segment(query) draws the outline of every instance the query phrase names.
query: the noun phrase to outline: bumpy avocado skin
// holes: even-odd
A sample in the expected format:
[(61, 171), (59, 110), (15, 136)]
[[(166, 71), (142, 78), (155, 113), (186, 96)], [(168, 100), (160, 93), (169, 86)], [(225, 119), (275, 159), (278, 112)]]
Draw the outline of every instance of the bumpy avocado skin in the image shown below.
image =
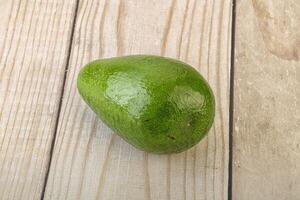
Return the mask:
[(128, 56), (97, 60), (88, 64), (80, 71), (77, 81), (77, 86), (80, 94), (86, 102), (98, 116), (101, 120), (125, 140), (137, 148), (149, 152), (160, 154), (181, 152), (188, 149), (196, 144), (206, 135), (213, 123), (215, 111), (215, 102), (213, 93), (207, 82), (194, 68), (180, 61), (164, 57), (144, 55)]

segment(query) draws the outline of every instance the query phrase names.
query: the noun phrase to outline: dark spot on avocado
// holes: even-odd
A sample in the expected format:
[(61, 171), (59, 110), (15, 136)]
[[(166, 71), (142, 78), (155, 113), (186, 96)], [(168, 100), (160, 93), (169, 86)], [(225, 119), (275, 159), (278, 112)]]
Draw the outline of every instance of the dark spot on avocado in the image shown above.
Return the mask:
[(174, 137), (175, 136), (167, 135), (167, 137), (173, 140), (177, 139)]
[(190, 93), (186, 92), (185, 91), (185, 95), (190, 97), (192, 95)]

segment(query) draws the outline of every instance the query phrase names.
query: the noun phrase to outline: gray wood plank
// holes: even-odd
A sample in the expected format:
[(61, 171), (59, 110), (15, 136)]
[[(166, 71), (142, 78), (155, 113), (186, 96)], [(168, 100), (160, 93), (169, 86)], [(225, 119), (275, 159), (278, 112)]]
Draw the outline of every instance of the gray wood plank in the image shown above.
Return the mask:
[(69, 1), (53, 0), (47, 1), (25, 0), (0, 0), (0, 7), (0, 122), (0, 199), (40, 199), (42, 191), (50, 154), (50, 150), (51, 144), (55, 130), (55, 125), (58, 115), (58, 108), (60, 100), (63, 80), (70, 41), (71, 29), (75, 8), (75, 1)]
[(295, 0), (280, 1), (272, 0), (237, 0), (237, 6), (235, 78), (235, 99), (233, 153), (233, 199), (238, 200), (263, 200), (267, 199), (278, 200), (286, 199), (291, 200), (300, 199), (300, 88), (300, 2)]
[[(231, 1), (189, 0), (177, 1), (168, 0), (164, 1), (130, 0), (126, 1), (112, 0), (97, 0), (80, 1), (69, 70), (65, 90), (55, 146), (45, 195), (45, 199), (128, 199), (132, 200), (149, 199), (227, 199), (228, 163), (228, 125), (229, 81), (231, 40)], [(186, 152), (175, 155), (165, 155), (159, 156), (142, 152), (127, 144), (103, 124), (81, 99), (76, 88), (76, 80), (78, 72), (84, 64), (94, 59), (129, 54), (152, 54), (163, 55), (183, 60), (196, 67), (209, 81), (216, 95), (217, 105), (215, 123), (208, 136), (196, 147)]]

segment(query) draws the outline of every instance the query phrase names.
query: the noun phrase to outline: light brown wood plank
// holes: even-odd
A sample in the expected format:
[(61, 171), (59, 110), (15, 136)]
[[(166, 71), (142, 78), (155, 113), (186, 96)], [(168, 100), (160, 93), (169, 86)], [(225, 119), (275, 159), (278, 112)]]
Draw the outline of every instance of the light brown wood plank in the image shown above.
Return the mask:
[(300, 2), (296, 0), (279, 1), (273, 0), (237, 0), (237, 6), (235, 78), (235, 99), (233, 153), (233, 200), (240, 200), (254, 199), (259, 200), (271, 199), (276, 200), (295, 200), (300, 198), (300, 88)]
[[(88, 0), (80, 2), (71, 56), (70, 69), (68, 73), (57, 136), (45, 195), (46, 199), (128, 199), (132, 200), (149, 199), (170, 199), (174, 200), (193, 199), (227, 199), (228, 163), (228, 121), (231, 24), (231, 2), (227, 0), (222, 1), (174, 0), (161, 1), (157, 0), (130, 0), (126, 1), (112, 0), (103, 0), (97, 1)], [(130, 54), (150, 54), (163, 55), (183, 60), (196, 67), (209, 81), (216, 95), (217, 105), (215, 123), (208, 136), (194, 148), (181, 154), (160, 156), (145, 153), (134, 148), (126, 143), (105, 126), (87, 106), (80, 97), (76, 88), (76, 81), (77, 75), (82, 66), (93, 59)]]
[(0, 119), (0, 199), (40, 199), (42, 191), (50, 154), (50, 148), (55, 129), (55, 125), (58, 114), (58, 109), (70, 41), (71, 31), (75, 8), (75, 1), (66, 1), (52, 0), (48, 1), (28, 0), (0, 0), (0, 7)]

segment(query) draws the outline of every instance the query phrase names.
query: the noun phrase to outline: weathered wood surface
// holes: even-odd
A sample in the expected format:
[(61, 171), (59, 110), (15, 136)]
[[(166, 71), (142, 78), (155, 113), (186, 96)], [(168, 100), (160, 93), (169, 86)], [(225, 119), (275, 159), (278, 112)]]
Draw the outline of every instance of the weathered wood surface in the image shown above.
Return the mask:
[(300, 74), (300, 2), (296, 0), (279, 1), (275, 0), (237, 0), (237, 7), (235, 78), (235, 97), (233, 151), (233, 200), (264, 199), (281, 200), (285, 199), (296, 200), (300, 198)]
[[(64, 93), (57, 134), (45, 195), (46, 199), (167, 199), (227, 199), (228, 165), (228, 120), (229, 88), (231, 21), (231, 0), (218, 1), (176, 0), (154, 0), (150, 1), (130, 0), (126, 1), (118, 0), (80, 0), (70, 61)], [(177, 155), (161, 156), (144, 153), (132, 147), (123, 141), (102, 123), (80, 98), (76, 88), (76, 80), (78, 72), (84, 64), (94, 59), (130, 54), (154, 54), (167, 56), (180, 59), (193, 65), (206, 77), (212, 86), (216, 96), (217, 104), (215, 123), (208, 136), (196, 147), (186, 152)]]
[(40, 199), (42, 192), (50, 154), (50, 149), (55, 129), (55, 124), (57, 119), (59, 102), (63, 83), (64, 71), (66, 65), (71, 33), (71, 29), (72, 21), (75, 10), (75, 1), (64, 1), (56, 0), (46, 1), (24, 0), (0, 0), (0, 47), (0, 199)]

